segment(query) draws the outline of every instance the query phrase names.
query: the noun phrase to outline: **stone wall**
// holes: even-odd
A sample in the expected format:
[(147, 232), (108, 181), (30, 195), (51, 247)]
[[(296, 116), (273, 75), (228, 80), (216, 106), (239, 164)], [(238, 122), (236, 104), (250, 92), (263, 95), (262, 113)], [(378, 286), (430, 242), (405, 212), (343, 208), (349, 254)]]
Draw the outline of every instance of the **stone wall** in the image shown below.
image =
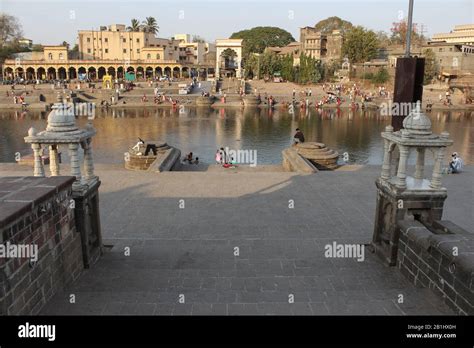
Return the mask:
[(0, 179), (0, 244), (7, 245), (27, 245), (38, 246), (38, 260), (34, 262), (27, 258), (9, 257), (0, 257), (0, 315), (36, 315), (49, 299), (59, 290), (76, 279), (81, 273), (83, 269), (83, 264), (80, 233), (77, 232), (74, 214), (74, 204), (71, 204), (72, 196), (72, 185), (74, 177), (5, 177)]
[(418, 221), (412, 220), (403, 220), (398, 223), (400, 232), (397, 265), (400, 270), (411, 282), (420, 287), (427, 287), (443, 298), (445, 303), (451, 307), (456, 313), (474, 315), (474, 234), (471, 233), (448, 221), (438, 221), (428, 228)]

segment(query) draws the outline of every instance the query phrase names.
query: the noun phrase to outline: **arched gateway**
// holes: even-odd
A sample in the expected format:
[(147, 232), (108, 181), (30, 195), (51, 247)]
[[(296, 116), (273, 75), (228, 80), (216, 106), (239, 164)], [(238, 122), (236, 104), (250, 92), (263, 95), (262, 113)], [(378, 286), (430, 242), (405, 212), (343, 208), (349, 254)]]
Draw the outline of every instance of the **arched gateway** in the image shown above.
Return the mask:
[[(225, 69), (229, 68), (235, 71), (235, 77), (240, 78), (242, 77), (241, 65), (242, 57), (242, 39), (216, 39), (216, 77), (219, 78), (221, 73), (221, 69)], [(225, 62), (225, 66), (223, 68), (222, 63)]]

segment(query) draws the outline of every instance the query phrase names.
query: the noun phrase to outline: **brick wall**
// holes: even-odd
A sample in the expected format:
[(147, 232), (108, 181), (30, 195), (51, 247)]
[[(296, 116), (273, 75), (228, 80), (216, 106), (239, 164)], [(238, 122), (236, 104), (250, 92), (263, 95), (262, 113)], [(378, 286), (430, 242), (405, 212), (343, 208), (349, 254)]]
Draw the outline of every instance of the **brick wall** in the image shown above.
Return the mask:
[(420, 287), (428, 287), (438, 295), (458, 314), (474, 315), (474, 234), (471, 233), (448, 221), (438, 221), (430, 227), (431, 231), (421, 223), (417, 221), (402, 220), (398, 224), (400, 231), (397, 266), (400, 270), (411, 282)]
[(48, 178), (26, 177), (5, 177), (0, 179), (0, 244), (32, 244), (38, 246), (38, 260), (33, 265), (28, 258), (0, 258), (0, 315), (17, 315), (37, 314), (49, 299), (59, 290), (77, 278), (82, 273), (83, 265), (80, 234), (76, 230), (74, 215), (74, 206), (71, 206), (73, 177), (52, 177)]

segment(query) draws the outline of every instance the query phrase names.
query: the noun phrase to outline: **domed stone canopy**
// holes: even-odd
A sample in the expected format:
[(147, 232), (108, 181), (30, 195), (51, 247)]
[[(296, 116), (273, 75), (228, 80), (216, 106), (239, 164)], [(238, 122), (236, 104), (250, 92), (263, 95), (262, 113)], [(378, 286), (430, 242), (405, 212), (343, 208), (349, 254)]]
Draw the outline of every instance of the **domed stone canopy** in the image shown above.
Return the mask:
[(63, 103), (62, 97), (58, 96), (57, 102), (52, 106), (52, 110), (48, 116), (48, 123), (45, 131), (52, 132), (66, 132), (77, 131), (78, 129), (75, 122), (75, 117), (74, 108), (72, 104)]
[(431, 127), (431, 122), (429, 118), (422, 112), (421, 108), (421, 104), (419, 101), (416, 105), (415, 109), (411, 111), (409, 115), (403, 120), (403, 126), (405, 130), (412, 134), (421, 135), (428, 135), (432, 134)]

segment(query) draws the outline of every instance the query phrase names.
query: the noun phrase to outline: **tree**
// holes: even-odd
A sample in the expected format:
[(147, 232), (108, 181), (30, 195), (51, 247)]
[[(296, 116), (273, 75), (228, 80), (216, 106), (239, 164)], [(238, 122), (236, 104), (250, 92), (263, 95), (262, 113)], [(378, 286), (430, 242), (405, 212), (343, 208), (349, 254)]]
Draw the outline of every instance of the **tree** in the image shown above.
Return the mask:
[(380, 47), (386, 48), (387, 47), (390, 45), (390, 38), (388, 34), (384, 31), (380, 31), (376, 32), (378, 42)]
[(351, 22), (342, 19), (336, 16), (334, 16), (320, 21), (315, 25), (315, 29), (316, 29), (321, 32), (326, 34), (330, 33), (334, 30), (339, 30), (344, 33), (345, 32), (349, 31), (353, 26)]
[(59, 45), (67, 47), (68, 51), (70, 46), (66, 41), (65, 41), (64, 41)]
[[(406, 45), (406, 37), (408, 29), (408, 25), (406, 20), (401, 20), (403, 21), (393, 23), (393, 27), (391, 29), (391, 38), (390, 36), (391, 43), (395, 44)], [(423, 41), (423, 37), (417, 33), (417, 26), (414, 22), (412, 29), (411, 38), (411, 42), (421, 44)]]
[(22, 35), (22, 31), (21, 26), (18, 21), (16, 17), (2, 13), (0, 16), (0, 47), (4, 47), (7, 44), (17, 41)]
[(424, 76), (424, 84), (428, 84), (438, 75), (439, 71), (439, 67), (437, 63), (435, 54), (432, 49), (426, 49), (423, 51), (423, 55), (425, 59)]
[(382, 84), (388, 81), (390, 77), (388, 70), (384, 68), (381, 68), (377, 73), (373, 75), (372, 82), (376, 83), (377, 84)]
[(146, 19), (144, 20), (142, 25), (143, 31), (150, 33), (157, 34), (159, 30), (159, 27), (155, 18), (153, 17), (146, 17)]
[(257, 27), (233, 33), (230, 37), (232, 39), (243, 39), (243, 57), (248, 58), (251, 53), (263, 53), (266, 47), (276, 46), (280, 47), (288, 45), (290, 42), (294, 42), (295, 40), (289, 32), (280, 28), (274, 27)]
[(142, 28), (140, 24), (139, 20), (134, 18), (134, 19), (131, 20), (131, 25), (128, 27), (127, 28), (128, 31), (133, 32), (139, 32), (141, 29)]
[[(33, 44), (31, 50), (34, 52), (43, 52), (44, 48), (43, 45), (39, 44)], [(77, 45), (78, 44), (74, 45), (77, 46)]]
[(192, 42), (197, 43), (205, 43), (206, 41), (205, 39), (198, 35), (194, 35), (192, 38)]
[(364, 62), (369, 60), (373, 58), (377, 55), (378, 45), (377, 35), (371, 30), (366, 29), (360, 26), (356, 26), (351, 29), (347, 34), (342, 48), (342, 55), (348, 57), (351, 62), (354, 63)]

